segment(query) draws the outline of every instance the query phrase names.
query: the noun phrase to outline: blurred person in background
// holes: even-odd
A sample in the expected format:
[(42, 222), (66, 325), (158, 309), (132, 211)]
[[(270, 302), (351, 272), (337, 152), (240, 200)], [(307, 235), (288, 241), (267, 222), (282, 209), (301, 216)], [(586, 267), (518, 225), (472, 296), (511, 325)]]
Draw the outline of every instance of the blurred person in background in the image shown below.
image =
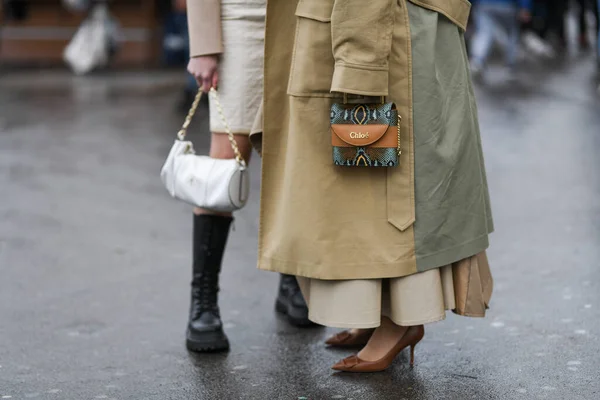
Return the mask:
[(500, 44), (505, 54), (505, 61), (511, 72), (515, 69), (518, 54), (520, 37), (520, 23), (527, 23), (531, 21), (532, 0), (474, 0), (474, 17), (476, 28), (471, 46), (471, 70), (474, 78), (478, 79), (482, 78), (490, 54), (495, 44)]
[[(546, 6), (547, 22), (542, 34), (543, 37), (549, 39), (550, 34), (554, 35), (558, 45), (559, 50), (566, 50), (568, 46), (568, 40), (566, 28), (566, 20), (570, 10), (570, 2), (567, 0), (547, 0)], [(590, 0), (577, 0), (578, 6), (578, 35), (577, 42), (581, 50), (587, 50), (590, 48), (589, 31), (590, 28), (587, 17), (587, 13), (591, 10), (597, 30), (599, 28), (598, 21), (599, 21), (597, 0), (591, 0), (591, 3), (587, 2)]]
[(565, 23), (566, 16), (568, 9), (568, 0), (547, 0), (547, 4), (546, 8), (547, 16), (546, 26), (542, 33), (542, 37), (550, 39), (549, 34), (553, 34), (556, 38), (559, 50), (565, 50), (567, 47), (567, 41)]
[[(600, 73), (600, 0), (597, 0), (596, 7), (596, 11), (597, 19), (596, 17), (597, 25), (597, 36), (596, 48), (596, 52), (597, 70), (599, 75)], [(600, 87), (599, 85), (598, 90), (600, 93)]]
[[(195, 96), (198, 90), (198, 85), (194, 76), (188, 73), (188, 76), (186, 80), (186, 84), (184, 89), (184, 93), (180, 108), (185, 111), (189, 109), (193, 102)], [(187, 7), (186, 0), (175, 0), (175, 9), (178, 15), (180, 15), (179, 20), (183, 28), (184, 35), (187, 40), (187, 49), (189, 52), (189, 31), (187, 21)]]
[(543, 37), (544, 32), (547, 28), (548, 14), (546, 0), (533, 0), (532, 5), (532, 16), (529, 22), (526, 21), (521, 23), (521, 43), (522, 49), (521, 53), (532, 56), (543, 61), (556, 58), (556, 52), (553, 46)]
[(589, 38), (591, 28), (589, 25), (587, 15), (590, 10), (594, 18), (596, 28), (598, 29), (598, 7), (597, 0), (592, 0), (592, 2), (588, 4), (588, 0), (577, 0), (579, 8), (578, 9), (579, 31), (578, 42), (580, 49), (584, 50), (588, 50), (591, 48), (591, 44)]
[[(8, 20), (21, 21), (25, 20), (28, 16), (29, 12), (29, 3), (25, 0), (1, 0), (0, 6), (0, 10), (3, 11), (2, 15), (3, 19)], [(4, 21), (0, 20), (0, 24)]]
[[(263, 84), (264, 32), (266, 0), (248, 0), (244, 2), (237, 0), (187, 0), (191, 60), (188, 69), (205, 93), (212, 88), (218, 88), (220, 102), (244, 159), (248, 161), (251, 154), (251, 146), (248, 138), (261, 104)], [(229, 349), (229, 342), (223, 330), (218, 303), (219, 279), (221, 263), (233, 217), (229, 214), (220, 214), (208, 210), (196, 208), (194, 212), (193, 257), (193, 273), (190, 314), (187, 332), (187, 347), (192, 351), (216, 351)], [(278, 311), (284, 313), (290, 323), (299, 326), (313, 325), (308, 318), (308, 310), (294, 276), (282, 275), (276, 305)], [(226, 159), (235, 158), (216, 105), (211, 96), (210, 105), (211, 157)]]
[[(166, 65), (175, 66), (186, 65), (189, 61), (189, 39), (186, 0), (162, 0), (158, 3), (159, 7), (158, 10), (160, 15), (164, 18), (163, 58)], [(183, 112), (187, 112), (191, 106), (198, 90), (198, 86), (195, 77), (188, 72), (181, 99), (178, 105), (178, 109)], [(207, 104), (206, 96), (202, 100)]]

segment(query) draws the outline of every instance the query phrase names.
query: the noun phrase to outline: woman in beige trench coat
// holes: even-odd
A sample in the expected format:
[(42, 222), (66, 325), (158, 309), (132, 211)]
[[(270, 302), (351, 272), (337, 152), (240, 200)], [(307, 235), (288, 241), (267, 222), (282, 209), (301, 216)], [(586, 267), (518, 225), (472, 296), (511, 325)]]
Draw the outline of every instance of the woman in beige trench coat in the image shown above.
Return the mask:
[[(465, 316), (483, 317), (491, 296), (492, 280), (485, 252), (493, 227), (475, 103), (463, 37), (471, 5), (465, 0), (371, 0), (366, 7), (363, 0), (270, 0), (267, 7), (263, 131), (261, 142), (263, 168), (259, 244), (259, 268), (298, 276), (309, 308), (309, 318), (320, 324), (349, 329), (327, 340), (330, 345), (340, 346), (361, 345), (361, 352), (336, 364), (333, 369), (358, 372), (377, 371), (387, 368), (398, 353), (407, 346), (413, 349), (424, 335), (423, 325), (444, 319), (446, 309)], [(342, 93), (364, 97), (387, 96), (387, 100), (395, 102), (402, 120), (401, 131), (402, 153), (399, 168), (342, 167), (333, 165), (328, 113), (333, 102), (342, 102)]]
[[(187, 0), (187, 9), (190, 37), (190, 60), (188, 69), (207, 93), (211, 87), (218, 88), (223, 112), (245, 160), (249, 161), (251, 147), (248, 138), (261, 103), (262, 89), (266, 0)], [(230, 226), (233, 219), (231, 214), (220, 214), (207, 210), (196, 208), (194, 212), (193, 255), (193, 272), (190, 313), (186, 336), (186, 343), (189, 350), (198, 352), (228, 350), (229, 342), (224, 332), (218, 305), (219, 275)], [(299, 326), (309, 326), (314, 324), (307, 317), (308, 311), (295, 277), (282, 274), (276, 303), (278, 312), (284, 313), (290, 323)], [(226, 134), (227, 128), (220, 117), (215, 99), (210, 97), (210, 121), (211, 139), (210, 156), (216, 158), (235, 158)]]

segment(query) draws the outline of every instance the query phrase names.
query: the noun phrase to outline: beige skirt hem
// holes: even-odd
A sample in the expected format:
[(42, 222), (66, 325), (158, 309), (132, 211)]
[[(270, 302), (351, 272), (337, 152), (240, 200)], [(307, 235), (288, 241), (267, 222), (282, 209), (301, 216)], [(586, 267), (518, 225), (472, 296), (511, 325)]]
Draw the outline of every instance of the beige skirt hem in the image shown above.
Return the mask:
[(484, 317), (492, 294), (493, 284), (486, 253), (483, 252), (453, 264), (400, 278), (360, 280), (346, 280), (332, 281), (297, 277), (309, 309), (309, 320), (322, 325), (340, 328), (374, 328), (380, 326), (381, 316), (386, 316), (398, 325), (411, 326), (437, 322), (445, 319), (447, 310), (459, 315), (471, 317)]
[[(367, 322), (363, 323), (351, 323), (339, 322), (328, 320), (320, 320), (319, 318), (309, 317), (311, 321), (317, 324), (330, 327), (344, 329), (370, 329), (379, 327), (381, 323), (380, 319), (371, 323)], [(398, 320), (391, 318), (393, 322), (397, 325), (404, 326), (415, 326), (438, 322), (446, 319), (446, 314), (444, 314), (430, 319), (420, 320)]]
[(446, 319), (446, 313), (444, 312), (445, 313), (439, 316), (421, 320), (398, 320), (393, 318), (389, 318), (397, 325), (404, 326), (415, 326), (427, 324), (442, 321)]
[(320, 320), (319, 318), (311, 317), (309, 314), (309, 319), (313, 322), (320, 325), (325, 326), (343, 329), (367, 329), (376, 328), (380, 326), (380, 320), (375, 321), (371, 323), (367, 322), (363, 323), (353, 323), (339, 322), (328, 320)]

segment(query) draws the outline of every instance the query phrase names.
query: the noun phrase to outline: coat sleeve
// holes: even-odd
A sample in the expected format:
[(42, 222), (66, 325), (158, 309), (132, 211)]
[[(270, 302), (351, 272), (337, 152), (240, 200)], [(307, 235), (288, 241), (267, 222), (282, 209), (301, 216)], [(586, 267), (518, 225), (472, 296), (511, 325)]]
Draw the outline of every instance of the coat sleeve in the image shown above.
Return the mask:
[(190, 45), (190, 57), (195, 57), (214, 54), (221, 54), (223, 50), (221, 23), (221, 7), (220, 0), (187, 0), (187, 10)]
[(367, 7), (365, 0), (335, 0), (331, 17), (332, 47), (335, 63), (331, 91), (370, 96), (380, 96), (388, 94), (388, 75), (394, 19), (394, 7), (398, 0), (370, 0)]

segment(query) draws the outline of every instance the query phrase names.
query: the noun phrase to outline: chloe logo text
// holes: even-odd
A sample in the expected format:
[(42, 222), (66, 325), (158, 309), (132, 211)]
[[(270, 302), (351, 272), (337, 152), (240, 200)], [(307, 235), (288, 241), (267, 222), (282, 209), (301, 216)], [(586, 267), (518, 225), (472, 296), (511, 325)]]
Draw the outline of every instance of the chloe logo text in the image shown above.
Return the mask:
[(368, 139), (369, 137), (369, 132), (364, 132), (366, 133), (360, 132), (351, 132), (350, 134), (350, 138), (355, 139)]

